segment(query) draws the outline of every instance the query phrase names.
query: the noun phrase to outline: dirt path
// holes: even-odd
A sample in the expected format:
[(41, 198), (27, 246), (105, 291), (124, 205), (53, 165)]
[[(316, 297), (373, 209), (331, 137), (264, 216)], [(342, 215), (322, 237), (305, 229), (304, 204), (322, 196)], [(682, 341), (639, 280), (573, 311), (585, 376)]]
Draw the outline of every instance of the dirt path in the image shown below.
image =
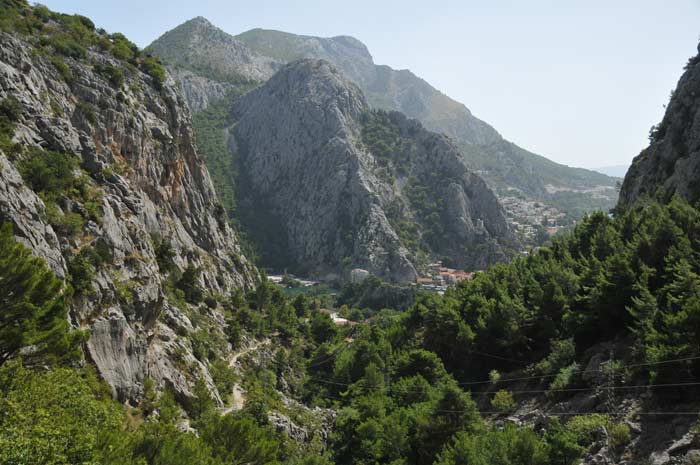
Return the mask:
[[(233, 386), (231, 406), (220, 409), (221, 414), (225, 415), (233, 411), (241, 410), (244, 407), (246, 398), (245, 395), (245, 391), (238, 382)], [(270, 343), (270, 339), (266, 339), (259, 341), (252, 345), (231, 355), (229, 359), (229, 367), (235, 370), (237, 361), (242, 357), (256, 350), (262, 346)]]

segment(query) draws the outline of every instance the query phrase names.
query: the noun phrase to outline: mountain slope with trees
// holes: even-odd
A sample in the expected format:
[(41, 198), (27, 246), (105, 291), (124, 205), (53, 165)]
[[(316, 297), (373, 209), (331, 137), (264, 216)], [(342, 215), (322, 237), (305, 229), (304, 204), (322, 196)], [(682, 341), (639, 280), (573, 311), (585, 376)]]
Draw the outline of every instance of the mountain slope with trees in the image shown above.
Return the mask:
[[(303, 58), (323, 59), (332, 63), (363, 90), (371, 107), (388, 111), (398, 111), (418, 120), (429, 130), (448, 135), (458, 144), (469, 167), (482, 176), (499, 196), (518, 196), (550, 205), (567, 214), (566, 221), (579, 218), (587, 211), (612, 208), (617, 200), (616, 179), (593, 171), (561, 165), (523, 149), (504, 139), (494, 128), (474, 116), (466, 106), (448, 97), (408, 70), (395, 70), (387, 66), (376, 65), (365, 45), (354, 37), (342, 36), (327, 38), (297, 35), (274, 30), (254, 29), (235, 36), (230, 36), (202, 18), (195, 18), (164, 34), (146, 49), (162, 58), (177, 77), (186, 68), (188, 75), (178, 78), (193, 111), (198, 111), (233, 89), (240, 89), (239, 76), (245, 75), (252, 64), (267, 61), (272, 64), (254, 78), (259, 82), (266, 81), (283, 64)], [(213, 37), (217, 39), (205, 47), (200, 44), (200, 37)], [(222, 65), (191, 67), (189, 63), (210, 63), (216, 61)], [(192, 84), (199, 79), (216, 83), (209, 86)], [(223, 74), (218, 72), (224, 63), (228, 71)]]
[[(290, 296), (246, 264), (215, 200), (210, 181), (190, 142), (189, 120), (163, 68), (120, 36), (97, 30), (87, 17), (62, 15), (18, 0), (0, 0), (0, 90), (0, 402), (0, 464), (229, 465), (233, 464), (552, 465), (652, 463), (656, 465), (697, 463), (700, 451), (700, 213), (691, 189), (677, 188), (673, 195), (628, 197), (613, 216), (599, 211), (533, 254), (491, 267), (441, 295), (402, 290), (373, 278), (340, 292), (337, 312), (371, 316), (356, 325), (337, 325), (314, 294)], [(422, 152), (413, 146), (434, 146), (430, 155), (454, 159), (450, 141), (426, 131), (400, 114), (365, 111), (360, 91), (326, 62), (301, 61), (233, 105), (241, 152), (257, 148), (256, 122), (267, 114), (253, 104), (284, 97), (315, 108), (309, 95), (327, 103), (328, 87), (339, 92), (341, 103), (313, 115), (342, 133), (341, 117), (350, 123), (364, 162), (382, 160), (398, 178)], [(106, 370), (104, 361), (147, 368), (142, 378), (111, 377), (124, 369)], [(130, 107), (133, 120), (121, 121), (119, 104)], [(420, 210), (409, 197), (405, 210), (419, 217)], [(684, 99), (694, 108), (700, 93)], [(153, 229), (170, 235), (150, 238)], [(119, 156), (129, 161), (129, 167), (119, 167)], [(115, 338), (105, 339), (104, 324)], [(401, 309), (381, 308), (390, 301)], [(657, 180), (650, 192), (667, 184)]]
[(362, 268), (390, 280), (406, 283), (414, 281), (418, 271), (430, 262), (443, 257), (459, 268), (482, 268), (505, 258), (516, 245), (496, 198), (483, 181), (464, 166), (460, 153), (448, 138), (427, 131), (417, 122), (397, 113), (371, 112), (361, 91), (326, 61), (302, 60), (286, 66), (263, 85), (242, 96), (232, 106), (229, 146), (236, 149), (235, 158), (240, 181), (237, 194), (238, 216), (245, 230), (256, 239), (264, 264), (280, 269), (298, 270), (318, 276), (348, 274), (352, 268)]
[(140, 398), (145, 377), (150, 377), (161, 385), (170, 384), (180, 396), (190, 396), (195, 374), (203, 376), (214, 391), (209, 369), (192, 355), (192, 344), (183, 336), (194, 331), (190, 320), (205, 297), (212, 298), (212, 319), (219, 315), (214, 297), (236, 288), (253, 288), (258, 273), (241, 253), (237, 237), (228, 225), (206, 169), (195, 150), (189, 113), (174, 82), (156, 59), (145, 54), (120, 34), (109, 34), (97, 28), (87, 17), (57, 14), (41, 6), (31, 7), (21, 1), (4, 1), (0, 15), (0, 222), (12, 225), (14, 234), (39, 257), (45, 258), (54, 273), (69, 284), (71, 291), (63, 295), (73, 325), (91, 333), (83, 349), (121, 401)]

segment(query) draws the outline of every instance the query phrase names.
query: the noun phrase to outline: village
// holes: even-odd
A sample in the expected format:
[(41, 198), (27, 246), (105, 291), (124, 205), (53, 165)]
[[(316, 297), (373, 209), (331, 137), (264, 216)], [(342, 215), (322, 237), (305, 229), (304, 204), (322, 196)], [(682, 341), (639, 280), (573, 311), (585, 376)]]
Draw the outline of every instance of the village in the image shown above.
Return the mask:
[(515, 196), (504, 196), (499, 199), (505, 211), (508, 221), (513, 229), (522, 241), (528, 244), (535, 245), (539, 245), (544, 240), (557, 234), (564, 226), (565, 214), (552, 207), (547, 206), (536, 201), (529, 200)]

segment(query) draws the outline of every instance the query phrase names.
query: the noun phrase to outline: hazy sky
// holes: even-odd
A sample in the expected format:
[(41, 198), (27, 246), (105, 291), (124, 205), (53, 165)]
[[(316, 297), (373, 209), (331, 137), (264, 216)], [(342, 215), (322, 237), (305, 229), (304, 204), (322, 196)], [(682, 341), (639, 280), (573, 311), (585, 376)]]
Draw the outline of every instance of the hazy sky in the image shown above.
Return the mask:
[(663, 108), (689, 57), (695, 54), (700, 34), (700, 0), (570, 0), (488, 1), (342, 0), (293, 1), (271, 0), (242, 1), (126, 0), (105, 2), (92, 0), (43, 0), (54, 11), (81, 13), (92, 18), (97, 25), (113, 32), (120, 31), (143, 48), (165, 31), (195, 16), (203, 16), (232, 35), (257, 27), (321, 36), (351, 35), (366, 43), (377, 64), (386, 64), (398, 69), (408, 68), (454, 99), (466, 104), (476, 116), (493, 125), (503, 136), (525, 148), (559, 162), (575, 166), (592, 167), (627, 164), (646, 144), (649, 127), (661, 120)]

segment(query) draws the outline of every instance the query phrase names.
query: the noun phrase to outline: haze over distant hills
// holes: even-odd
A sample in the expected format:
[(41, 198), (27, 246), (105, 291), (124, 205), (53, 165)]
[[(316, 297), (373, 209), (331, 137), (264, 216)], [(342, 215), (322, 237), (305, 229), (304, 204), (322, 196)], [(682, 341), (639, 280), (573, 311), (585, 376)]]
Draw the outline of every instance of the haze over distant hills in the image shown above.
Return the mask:
[(592, 170), (608, 176), (620, 178), (624, 178), (624, 177), (628, 170), (630, 165), (614, 165), (608, 166), (602, 167), (594, 168)]

